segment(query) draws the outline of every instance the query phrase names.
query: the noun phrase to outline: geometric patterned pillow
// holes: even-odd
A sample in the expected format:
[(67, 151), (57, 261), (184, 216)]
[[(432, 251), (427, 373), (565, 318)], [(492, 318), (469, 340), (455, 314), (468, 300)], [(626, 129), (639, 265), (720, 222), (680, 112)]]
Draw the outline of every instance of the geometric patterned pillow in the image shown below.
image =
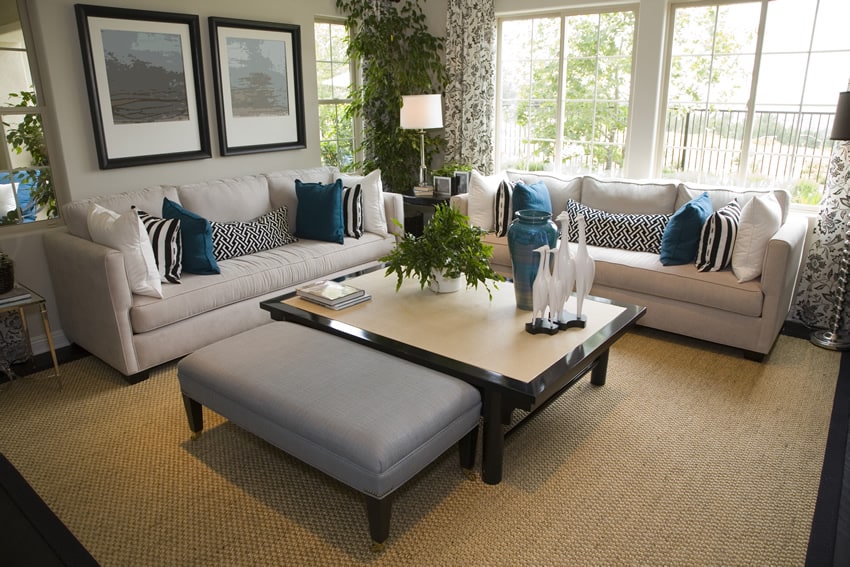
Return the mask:
[(180, 220), (159, 218), (142, 211), (136, 211), (139, 217), (148, 233), (161, 281), (179, 284), (181, 280), (182, 264), (182, 242), (180, 230)]
[(714, 213), (707, 219), (702, 228), (695, 265), (699, 272), (723, 270), (731, 264), (733, 250), (741, 217), (741, 208), (736, 199), (729, 203)]
[(513, 209), (512, 204), (512, 200), (513, 184), (507, 180), (503, 180), (500, 184), (496, 192), (494, 203), (495, 235), (501, 237), (506, 236), (508, 228), (512, 220)]
[(586, 236), (588, 245), (659, 254), (663, 234), (671, 215), (659, 214), (636, 214), (612, 213), (589, 207), (570, 199), (566, 208), (570, 221), (568, 233), (568, 239), (573, 242), (578, 242), (578, 229), (575, 220), (577, 215), (584, 214), (586, 221)]
[(357, 184), (354, 188), (348, 187), (344, 187), (342, 196), (343, 202), (343, 215), (344, 235), (360, 239), (364, 231), (362, 193), (361, 185)]
[(219, 261), (234, 257), (241, 256), (282, 246), (298, 240), (288, 231), (287, 210), (286, 206), (282, 206), (250, 222), (210, 222), (212, 229), (213, 251), (215, 258)]

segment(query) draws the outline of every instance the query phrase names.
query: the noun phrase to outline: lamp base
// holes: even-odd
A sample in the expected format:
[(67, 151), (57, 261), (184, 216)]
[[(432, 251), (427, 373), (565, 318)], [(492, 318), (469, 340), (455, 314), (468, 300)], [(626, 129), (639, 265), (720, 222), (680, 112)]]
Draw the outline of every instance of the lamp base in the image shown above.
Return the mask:
[(847, 336), (827, 330), (819, 330), (813, 332), (810, 337), (810, 341), (815, 345), (829, 350), (844, 351), (850, 350), (850, 336)]

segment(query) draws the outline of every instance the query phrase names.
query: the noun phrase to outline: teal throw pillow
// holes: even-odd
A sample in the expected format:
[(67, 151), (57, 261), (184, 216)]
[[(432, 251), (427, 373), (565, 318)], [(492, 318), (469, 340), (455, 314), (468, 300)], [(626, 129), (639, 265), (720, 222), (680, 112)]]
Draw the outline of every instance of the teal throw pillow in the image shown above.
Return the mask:
[(296, 237), (300, 238), (344, 243), (344, 219), (342, 201), (343, 187), (341, 179), (337, 179), (333, 184), (305, 183), (297, 179), (295, 183), (298, 202), (296, 216)]
[(661, 244), (660, 260), (663, 265), (680, 265), (694, 262), (696, 257), (703, 225), (713, 212), (713, 208), (708, 193), (704, 193), (679, 208), (670, 219), (663, 233)]
[(524, 210), (535, 210), (544, 211), (552, 214), (552, 208), (550, 195), (547, 187), (544, 182), (539, 181), (529, 185), (520, 181), (514, 185), (512, 193), (512, 204), (513, 212)]
[(184, 208), (174, 201), (164, 198), (162, 209), (164, 219), (180, 219), (180, 229), (182, 249), (182, 272), (207, 275), (220, 273), (213, 251), (212, 228), (208, 220)]

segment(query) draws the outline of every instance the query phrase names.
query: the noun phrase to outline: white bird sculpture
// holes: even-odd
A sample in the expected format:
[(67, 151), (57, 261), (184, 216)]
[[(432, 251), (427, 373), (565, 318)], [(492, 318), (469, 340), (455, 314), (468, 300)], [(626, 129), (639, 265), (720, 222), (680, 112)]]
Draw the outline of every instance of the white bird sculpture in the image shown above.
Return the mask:
[(556, 219), (560, 226), (561, 232), (560, 244), (555, 254), (553, 270), (553, 281), (557, 283), (552, 287), (557, 289), (558, 295), (550, 304), (550, 313), (554, 313), (553, 322), (564, 322), (568, 319), (565, 304), (572, 293), (575, 283), (575, 262), (571, 255), (568, 240), (569, 216), (567, 212), (563, 210)]
[(532, 325), (534, 324), (538, 313), (540, 313), (540, 320), (544, 318), (549, 301), (549, 290), (551, 279), (551, 275), (549, 271), (549, 256), (551, 250), (547, 244), (532, 250), (540, 254), (538, 270), (532, 285)]
[(576, 300), (577, 304), (576, 315), (578, 319), (582, 319), (582, 308), (584, 299), (588, 295), (593, 283), (595, 275), (595, 263), (593, 259), (588, 253), (586, 239), (586, 220), (584, 215), (577, 215), (576, 220), (578, 228), (579, 240), (575, 256)]

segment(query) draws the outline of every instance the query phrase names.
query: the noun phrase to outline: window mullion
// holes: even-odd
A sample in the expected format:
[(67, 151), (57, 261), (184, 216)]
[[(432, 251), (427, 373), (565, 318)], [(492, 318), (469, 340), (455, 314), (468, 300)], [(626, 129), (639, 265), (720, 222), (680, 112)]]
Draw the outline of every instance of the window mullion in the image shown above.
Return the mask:
[(557, 98), (557, 105), (556, 136), (554, 156), (554, 161), (555, 169), (559, 171), (562, 163), (564, 138), (564, 131), (565, 109), (567, 60), (566, 45), (566, 16), (561, 16), (560, 21), (559, 74), (557, 83), (559, 86)]
[(741, 146), (741, 157), (739, 164), (737, 175), (737, 182), (746, 185), (747, 172), (750, 150), (750, 142), (752, 138), (752, 132), (755, 121), (755, 104), (757, 92), (757, 87), (761, 61), (761, 55), (763, 47), (766, 19), (769, 0), (762, 0), (755, 55), (751, 80), (750, 94), (748, 98), (744, 129)]

